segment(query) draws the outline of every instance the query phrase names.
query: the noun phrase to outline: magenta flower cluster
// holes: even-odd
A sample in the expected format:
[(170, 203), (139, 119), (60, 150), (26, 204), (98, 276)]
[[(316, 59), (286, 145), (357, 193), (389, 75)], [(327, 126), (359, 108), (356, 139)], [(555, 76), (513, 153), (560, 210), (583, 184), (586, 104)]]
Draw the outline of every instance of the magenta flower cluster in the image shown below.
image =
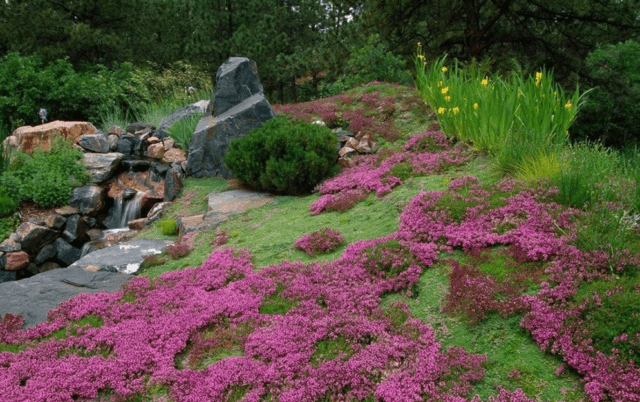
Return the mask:
[(340, 231), (327, 227), (325, 227), (319, 230), (303, 236), (295, 241), (295, 247), (305, 252), (310, 256), (323, 253), (327, 253), (333, 251), (343, 244), (344, 244), (344, 238)]

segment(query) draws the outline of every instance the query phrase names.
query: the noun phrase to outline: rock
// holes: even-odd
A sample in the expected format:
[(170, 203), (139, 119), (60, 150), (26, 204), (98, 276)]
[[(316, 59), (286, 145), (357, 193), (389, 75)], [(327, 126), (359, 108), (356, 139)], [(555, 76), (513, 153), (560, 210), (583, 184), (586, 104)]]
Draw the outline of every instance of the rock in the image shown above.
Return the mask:
[(75, 214), (79, 214), (80, 210), (71, 206), (65, 206), (55, 209), (55, 213), (64, 216), (62, 217), (67, 217)]
[(365, 135), (360, 141), (357, 147), (356, 148), (357, 151), (361, 153), (371, 153), (372, 151), (372, 143), (369, 135)]
[(150, 179), (150, 171), (143, 171), (145, 172), (127, 173), (125, 172), (118, 175), (116, 179), (110, 183), (108, 197), (115, 199), (122, 199), (122, 195), (126, 188), (137, 190), (141, 195), (141, 207), (144, 211), (150, 209), (152, 205), (163, 200), (164, 196), (164, 184), (160, 182), (155, 182)]
[(59, 238), (54, 242), (54, 246), (56, 249), (56, 258), (62, 263), (67, 266), (68, 266), (80, 259), (81, 253), (80, 249), (73, 246), (61, 238)]
[(45, 223), (49, 228), (53, 229), (58, 230), (63, 228), (66, 222), (66, 218), (65, 217), (61, 215), (56, 213), (57, 214), (52, 214), (46, 217), (45, 219)]
[(83, 155), (85, 164), (90, 174), (91, 174), (93, 183), (102, 183), (111, 177), (124, 157), (124, 153), (114, 152), (112, 153), (99, 154), (93, 153), (86, 153)]
[(349, 136), (344, 146), (354, 149), (356, 149), (358, 146), (360, 142), (354, 138)]
[(105, 206), (104, 193), (105, 193), (103, 188), (95, 184), (90, 184), (73, 189), (70, 205), (78, 209), (82, 214), (89, 215), (95, 214), (101, 211)]
[(216, 75), (216, 82), (213, 99), (213, 108), (214, 116), (219, 116), (255, 95), (263, 94), (264, 90), (258, 78), (257, 71), (257, 67), (255, 62), (245, 57), (231, 57), (224, 62), (219, 68)]
[(170, 127), (174, 125), (178, 120), (190, 118), (195, 115), (202, 114), (205, 112), (199, 104), (193, 104), (185, 107), (174, 112), (169, 116), (162, 121), (159, 128), (155, 131), (153, 135), (162, 140), (169, 138), (167, 133)]
[(261, 193), (245, 190), (233, 190), (220, 193), (212, 193), (208, 195), (208, 212), (204, 215), (211, 216), (214, 214), (228, 216), (242, 213), (249, 209), (263, 205), (271, 200), (272, 196), (267, 193)]
[(163, 141), (163, 146), (164, 144), (165, 151), (168, 151), (175, 146), (175, 141), (174, 139), (170, 137), (166, 137)]
[(151, 255), (159, 254), (168, 245), (172, 243), (171, 241), (138, 239), (111, 246), (89, 253), (73, 264), (72, 267), (83, 267), (91, 265), (98, 265), (103, 270), (126, 273), (133, 273), (137, 271), (144, 258)]
[(78, 143), (81, 147), (88, 151), (100, 153), (105, 153), (109, 152), (109, 144), (106, 137), (100, 133), (94, 134), (88, 134), (82, 135)]
[(62, 234), (62, 238), (70, 244), (80, 247), (81, 245), (89, 240), (88, 232), (90, 228), (88, 224), (84, 218), (80, 215), (73, 215), (67, 219), (65, 228)]
[(87, 234), (91, 240), (89, 241), (93, 241), (102, 238), (104, 235), (103, 231), (99, 229), (92, 229), (87, 232)]
[(147, 124), (139, 122), (134, 123), (130, 124), (126, 127), (126, 132), (130, 134), (134, 134), (140, 132), (140, 133), (147, 132), (152, 132), (155, 130), (155, 126), (151, 124)]
[(121, 163), (126, 170), (130, 172), (139, 172), (149, 170), (152, 164), (152, 162), (145, 160), (140, 160), (132, 159), (130, 160), (123, 160)]
[(146, 140), (149, 145), (154, 144), (161, 142), (161, 141), (158, 137), (154, 136), (150, 136), (152, 137), (148, 137)]
[(265, 121), (274, 117), (274, 113), (263, 94), (258, 94), (253, 96), (219, 116), (205, 116), (198, 124), (192, 138), (187, 159), (187, 174), (199, 177), (220, 175), (227, 179), (232, 177), (232, 173), (223, 162), (223, 158), (227, 151), (231, 140), (241, 137), (251, 130), (258, 127)]
[(120, 290), (121, 286), (129, 280), (131, 276), (109, 272), (87, 272), (78, 267), (56, 269), (36, 275), (30, 278), (0, 284), (0, 316), (9, 313), (22, 315), (25, 321), (23, 327), (27, 328), (46, 321), (48, 312), (62, 302), (66, 301), (81, 293), (96, 293), (103, 292), (112, 293)]
[(49, 262), (46, 262), (39, 267), (39, 273), (50, 271), (52, 270), (61, 268), (61, 265), (57, 263), (52, 261), (47, 261)]
[(26, 252), (22, 251), (18, 251), (14, 252), (10, 252), (5, 254), (6, 261), (5, 264), (5, 271), (17, 271), (21, 269), (25, 268), (29, 265), (30, 259), (29, 261), (29, 256)]
[(181, 172), (176, 169), (177, 168), (172, 168), (166, 173), (164, 183), (164, 194), (163, 201), (173, 201), (178, 195), (182, 187), (183, 182)]
[(340, 148), (339, 154), (340, 158), (342, 158), (355, 152), (357, 151), (353, 148), (346, 146), (341, 149)]
[(15, 281), (17, 278), (17, 273), (14, 271), (4, 271), (0, 270), (0, 283), (2, 283), (11, 281)]
[(45, 218), (38, 216), (36, 217), (32, 217), (27, 220), (27, 222), (35, 224), (41, 226), (46, 226), (45, 219)]
[(96, 128), (91, 123), (85, 122), (76, 122), (54, 121), (49, 123), (33, 127), (29, 126), (20, 127), (11, 134), (14, 136), (19, 148), (26, 152), (30, 153), (36, 148), (41, 146), (43, 149), (50, 150), (53, 139), (57, 137), (61, 137), (70, 140), (75, 144), (79, 141), (82, 135), (96, 133)]
[(145, 218), (141, 218), (137, 219), (131, 220), (127, 223), (128, 228), (132, 230), (139, 230), (137, 231), (144, 229), (147, 219)]
[(117, 126), (111, 126), (107, 131), (109, 135), (114, 135), (118, 137), (123, 133), (124, 133), (124, 131), (121, 127)]
[(15, 232), (19, 237), (22, 251), (26, 251), (28, 253), (33, 253), (45, 245), (53, 242), (58, 235), (57, 232), (45, 226), (42, 226), (27, 222), (21, 224)]
[(35, 265), (41, 265), (48, 260), (52, 259), (56, 256), (57, 252), (56, 247), (51, 244), (48, 244), (41, 249), (34, 260)]
[(10, 252), (21, 251), (21, 244), (18, 242), (10, 238), (6, 238), (1, 244), (0, 242), (0, 252), (4, 252), (6, 253)]
[(0, 270), (1, 272), (4, 268), (6, 263), (6, 260), (5, 253), (0, 251)]
[(119, 138), (116, 144), (116, 151), (126, 156), (128, 156), (132, 155), (133, 151), (134, 142), (132, 139), (123, 136), (123, 137)]
[(187, 155), (185, 151), (179, 148), (171, 148), (165, 152), (163, 158), (162, 156), (162, 161), (166, 163), (181, 163), (187, 161)]
[(122, 200), (124, 201), (132, 199), (137, 193), (137, 191), (133, 189), (129, 188), (128, 188), (124, 190), (122, 194)]
[(171, 202), (162, 202), (154, 205), (151, 209), (147, 215), (147, 224), (149, 224), (155, 221), (160, 218), (165, 211), (171, 206)]
[(156, 159), (162, 159), (164, 155), (165, 151), (164, 146), (162, 143), (158, 143), (150, 145), (147, 149), (147, 156)]
[(119, 138), (117, 135), (110, 134), (107, 139), (107, 140), (109, 147), (109, 151), (112, 152), (116, 151), (117, 147), (117, 143)]
[(351, 158), (344, 157), (340, 157), (337, 162), (339, 166), (340, 166), (343, 168), (348, 168), (353, 166), (353, 162)]

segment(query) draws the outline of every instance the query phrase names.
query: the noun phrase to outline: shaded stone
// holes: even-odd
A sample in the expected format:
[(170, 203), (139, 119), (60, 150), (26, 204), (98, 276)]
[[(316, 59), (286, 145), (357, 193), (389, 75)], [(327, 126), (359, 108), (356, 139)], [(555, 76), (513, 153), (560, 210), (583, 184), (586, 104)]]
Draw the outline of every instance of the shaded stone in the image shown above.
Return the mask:
[(93, 152), (101, 153), (105, 153), (109, 152), (109, 144), (106, 137), (100, 133), (94, 134), (87, 134), (82, 136), (77, 144), (86, 150)]
[(90, 228), (88, 224), (84, 218), (80, 215), (73, 215), (68, 218), (66, 223), (65, 228), (62, 234), (62, 238), (70, 244), (77, 246), (81, 246), (81, 245), (89, 240), (89, 237), (87, 233)]
[(164, 194), (163, 201), (173, 201), (178, 195), (182, 187), (183, 182), (182, 178), (182, 174), (175, 167), (169, 170), (165, 176), (164, 185)]
[(0, 252), (11, 252), (20, 251), (22, 250), (21, 245), (21, 244), (13, 239), (9, 238), (8, 238), (1, 242), (0, 245)]
[(14, 271), (0, 271), (0, 283), (12, 281), (16, 281), (17, 279), (17, 273)]
[(274, 113), (263, 94), (258, 94), (253, 96), (219, 116), (205, 116), (198, 124), (192, 138), (187, 159), (187, 173), (196, 177), (216, 176), (220, 175), (227, 179), (232, 177), (232, 173), (223, 162), (223, 158), (227, 151), (232, 140), (241, 137), (253, 129), (258, 127), (265, 121), (274, 117)]
[(45, 245), (51, 243), (58, 236), (57, 232), (45, 226), (42, 226), (27, 222), (25, 222), (19, 226), (15, 233), (19, 236), (22, 250), (31, 254)]
[(29, 261), (29, 256), (26, 252), (22, 251), (18, 251), (14, 252), (10, 252), (5, 255), (6, 260), (5, 265), (5, 271), (16, 271), (25, 268), (29, 265), (30, 259)]
[(105, 192), (103, 188), (94, 184), (90, 184), (81, 187), (75, 188), (72, 193), (72, 196), (70, 201), (70, 205), (78, 209), (82, 214), (89, 215), (99, 213), (104, 207), (104, 201)]
[(339, 166), (340, 166), (343, 168), (348, 168), (353, 166), (353, 160), (350, 158), (344, 157), (340, 157), (337, 162)]
[(164, 146), (162, 143), (157, 143), (155, 144), (150, 145), (147, 149), (147, 156), (148, 156), (155, 159), (162, 159), (164, 155), (165, 151)]
[(45, 219), (45, 224), (50, 228), (58, 230), (63, 228), (66, 222), (66, 218), (63, 216), (59, 214), (54, 214), (47, 216)]
[(38, 216), (36, 217), (32, 217), (27, 220), (27, 222), (32, 223), (36, 225), (42, 226), (46, 226), (45, 219), (44, 217)]
[(155, 130), (155, 126), (151, 124), (147, 124), (139, 122), (138, 122), (127, 125), (126, 132), (130, 134), (134, 134), (138, 132), (142, 132), (144, 131), (148, 132), (152, 132)]
[(54, 121), (42, 125), (34, 126), (23, 126), (15, 130), (12, 134), (18, 144), (18, 148), (30, 154), (36, 148), (41, 147), (44, 149), (49, 150), (54, 139), (61, 137), (71, 141), (75, 144), (79, 141), (82, 135), (96, 133), (96, 128), (91, 123), (85, 122), (76, 122)]
[(50, 271), (52, 270), (61, 268), (61, 265), (57, 263), (52, 261), (47, 261), (49, 262), (46, 262), (39, 267), (39, 271), (40, 273)]
[(139, 160), (133, 159), (131, 160), (123, 160), (121, 163), (125, 168), (127, 170), (130, 172), (135, 172), (144, 171), (149, 169), (152, 163), (152, 162), (145, 160)]
[(0, 251), (0, 271), (4, 269), (6, 262), (6, 260), (5, 253)]
[(162, 161), (166, 163), (175, 163), (175, 162), (179, 163), (187, 161), (187, 155), (185, 151), (179, 148), (175, 147), (171, 148), (165, 152)]
[(117, 135), (110, 134), (107, 139), (107, 140), (109, 147), (109, 151), (112, 152), (116, 151), (117, 147), (117, 143), (119, 138)]
[(56, 249), (56, 258), (63, 264), (67, 266), (70, 265), (79, 259), (81, 255), (81, 250), (73, 246), (61, 238), (59, 238), (54, 242), (54, 246)]
[(34, 263), (32, 262), (30, 263), (29, 263), (25, 270), (33, 275), (35, 275), (39, 273), (40, 271), (39, 267)]
[(55, 213), (64, 216), (62, 217), (67, 217), (75, 214), (79, 214), (80, 210), (74, 207), (68, 205), (55, 209)]
[(245, 57), (229, 57), (219, 68), (216, 75), (216, 82), (213, 99), (213, 112), (214, 116), (219, 116), (251, 97), (258, 94), (263, 94), (264, 91), (257, 74), (257, 66), (255, 62)]
[(137, 191), (133, 189), (128, 188), (124, 190), (124, 191), (122, 194), (122, 200), (129, 200), (133, 198), (137, 193)]
[(34, 260), (35, 265), (40, 265), (47, 261), (48, 260), (53, 259), (56, 255), (57, 252), (56, 247), (51, 244), (48, 244), (41, 249)]
[(127, 138), (126, 138), (120, 137), (122, 138), (119, 138), (116, 144), (116, 151), (126, 156), (130, 156), (133, 152), (133, 145), (134, 145), (133, 141)]
[(85, 164), (89, 173), (91, 174), (93, 183), (102, 183), (111, 177), (124, 157), (124, 153), (114, 152), (112, 153), (99, 154), (93, 153), (86, 153), (83, 155)]

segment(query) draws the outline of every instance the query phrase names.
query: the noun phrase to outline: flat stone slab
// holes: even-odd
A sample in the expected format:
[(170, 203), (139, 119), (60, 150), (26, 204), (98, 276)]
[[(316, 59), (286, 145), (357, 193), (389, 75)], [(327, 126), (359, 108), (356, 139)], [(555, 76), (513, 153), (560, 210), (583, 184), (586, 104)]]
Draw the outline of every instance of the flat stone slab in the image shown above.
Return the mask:
[(136, 273), (144, 258), (151, 255), (160, 254), (164, 248), (172, 243), (172, 241), (158, 240), (137, 239), (121, 243), (91, 252), (74, 263), (69, 267), (74, 267), (85, 268), (91, 266), (91, 270), (98, 269), (102, 271), (118, 272), (128, 274)]
[(271, 200), (272, 196), (267, 193), (261, 193), (245, 190), (233, 190), (220, 193), (211, 193), (208, 197), (208, 211), (206, 215), (212, 215), (212, 214), (229, 216), (230, 215), (239, 214), (244, 212), (251, 208), (261, 206)]
[(120, 290), (121, 286), (129, 280), (131, 276), (126, 274), (106, 271), (89, 272), (79, 267), (69, 267), (44, 272), (29, 278), (15, 281), (0, 283), (0, 316), (9, 313), (20, 315), (24, 318), (24, 329), (47, 321), (47, 314), (49, 310), (81, 293), (97, 293), (101, 292), (112, 293)]

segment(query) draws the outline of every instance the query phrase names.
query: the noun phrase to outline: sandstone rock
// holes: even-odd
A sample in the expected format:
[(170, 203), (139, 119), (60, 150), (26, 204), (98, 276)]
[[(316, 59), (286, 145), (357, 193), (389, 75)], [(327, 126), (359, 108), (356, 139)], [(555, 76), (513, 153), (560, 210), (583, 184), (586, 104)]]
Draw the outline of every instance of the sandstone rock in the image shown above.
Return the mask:
[(264, 90), (257, 76), (257, 67), (255, 62), (245, 57), (231, 57), (224, 62), (219, 68), (216, 75), (216, 82), (213, 100), (213, 111), (215, 116), (219, 116), (251, 97), (258, 94), (263, 94)]
[(172, 163), (176, 162), (181, 163), (187, 161), (187, 155), (185, 151), (179, 148), (175, 147), (171, 148), (165, 152), (163, 158), (162, 156), (162, 161), (166, 163)]
[(367, 153), (367, 154), (372, 152), (372, 143), (369, 135), (365, 135), (360, 141), (357, 147), (356, 148), (357, 151), (361, 153)]
[(22, 251), (26, 251), (28, 253), (33, 253), (45, 245), (53, 242), (58, 235), (57, 232), (47, 227), (34, 224), (32, 223), (26, 222), (21, 224), (15, 232), (19, 237)]
[(171, 206), (171, 202), (162, 202), (154, 205), (151, 209), (147, 215), (147, 224), (149, 224), (155, 221), (160, 218), (165, 211)]
[(148, 156), (155, 159), (161, 159), (164, 155), (165, 151), (164, 146), (162, 143), (151, 144), (147, 149), (147, 156)]
[(158, 137), (154, 136), (153, 136), (146, 138), (147, 143), (151, 145), (151, 144), (155, 144), (160, 142), (161, 141)]
[(111, 126), (108, 130), (108, 134), (110, 135), (114, 135), (118, 137), (123, 133), (124, 133), (124, 131), (121, 127), (117, 126)]
[(58, 230), (63, 228), (66, 222), (66, 218), (65, 217), (61, 215), (56, 213), (48, 216), (45, 219), (45, 223), (49, 228)]
[(130, 220), (127, 224), (129, 229), (134, 230), (139, 230), (137, 231), (144, 229), (144, 228), (146, 224), (146, 218), (137, 218), (139, 219)]
[(103, 154), (87, 153), (83, 155), (85, 164), (90, 174), (91, 174), (93, 183), (102, 183), (111, 177), (124, 157), (124, 154), (117, 152), (113, 153), (107, 153)]
[(170, 137), (166, 137), (163, 141), (165, 151), (168, 151), (175, 146), (175, 141), (174, 139)]
[(116, 151), (117, 147), (118, 137), (117, 135), (110, 134), (107, 139), (107, 140), (109, 147), (109, 151), (112, 152)]
[(56, 249), (56, 258), (62, 263), (67, 266), (70, 265), (79, 259), (81, 255), (81, 250), (73, 246), (61, 238), (59, 238), (54, 242), (54, 246)]
[(90, 241), (96, 240), (102, 238), (104, 235), (103, 231), (99, 229), (92, 229), (87, 232), (87, 234), (90, 239)]
[(165, 176), (164, 187), (164, 194), (163, 201), (173, 201), (178, 195), (182, 187), (183, 182), (181, 172), (174, 168), (172, 168), (167, 172)]
[(53, 259), (56, 255), (57, 252), (56, 247), (51, 244), (48, 244), (41, 249), (34, 260), (35, 265), (41, 265), (48, 260)]
[(29, 153), (33, 151), (36, 147), (41, 147), (46, 150), (50, 149), (53, 139), (57, 137), (61, 137), (70, 140), (75, 144), (79, 141), (82, 135), (95, 133), (97, 130), (91, 123), (85, 122), (76, 122), (55, 121), (34, 127), (30, 126), (24, 126), (17, 129), (12, 133), (16, 140), (19, 148)]
[(10, 238), (6, 238), (1, 244), (0, 242), (0, 252), (4, 252), (6, 253), (10, 252), (21, 251), (21, 244), (18, 242)]
[(75, 214), (79, 214), (80, 210), (71, 206), (65, 206), (55, 209), (55, 213), (64, 216), (62, 217), (67, 217)]
[(29, 261), (29, 256), (26, 252), (22, 251), (18, 251), (14, 252), (10, 252), (5, 255), (6, 260), (5, 265), (5, 271), (17, 271), (21, 269), (25, 268), (29, 265), (30, 259)]
[(148, 209), (154, 204), (161, 201), (164, 197), (164, 183), (151, 181), (150, 178), (150, 171), (143, 171), (145, 172), (127, 173), (120, 173), (117, 177), (109, 186), (108, 197), (115, 199), (122, 199), (122, 194), (127, 188), (135, 190), (142, 194), (141, 209)]
[(251, 130), (258, 127), (265, 121), (276, 116), (263, 94), (258, 94), (253, 96), (219, 116), (205, 116), (198, 124), (192, 138), (187, 159), (188, 166), (187, 170), (188, 174), (197, 177), (213, 176), (220, 175), (227, 179), (232, 177), (232, 173), (223, 162), (223, 158), (227, 151), (232, 140), (241, 137)]
[(356, 149), (358, 146), (360, 142), (354, 138), (349, 136), (344, 146), (354, 149)]
[(109, 144), (106, 137), (100, 133), (94, 134), (88, 134), (81, 136), (81, 137), (78, 143), (84, 149), (92, 152), (101, 153), (105, 153), (109, 152)]
[(357, 151), (353, 148), (346, 146), (339, 151), (339, 156), (342, 158), (355, 152)]
[(80, 215), (73, 215), (67, 219), (65, 228), (62, 234), (62, 238), (67, 242), (72, 245), (79, 247), (84, 243), (88, 241), (89, 237), (87, 233), (90, 229), (88, 224), (84, 218)]
[(93, 184), (89, 184), (84, 186), (73, 189), (70, 205), (78, 209), (82, 214), (89, 215), (95, 214), (101, 211), (104, 207), (105, 200), (104, 197), (104, 189), (97, 185)]

